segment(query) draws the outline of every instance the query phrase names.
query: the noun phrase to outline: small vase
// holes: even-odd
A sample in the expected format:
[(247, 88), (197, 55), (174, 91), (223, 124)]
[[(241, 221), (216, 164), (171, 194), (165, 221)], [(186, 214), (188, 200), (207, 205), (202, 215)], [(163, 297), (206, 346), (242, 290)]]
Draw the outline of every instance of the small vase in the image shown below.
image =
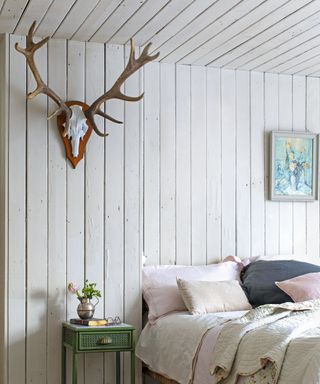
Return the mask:
[(89, 300), (91, 299), (81, 299), (81, 301), (77, 308), (77, 310), (78, 316), (82, 319), (86, 319), (84, 320), (90, 319), (93, 317), (95, 310), (95, 306), (99, 303), (94, 304)]

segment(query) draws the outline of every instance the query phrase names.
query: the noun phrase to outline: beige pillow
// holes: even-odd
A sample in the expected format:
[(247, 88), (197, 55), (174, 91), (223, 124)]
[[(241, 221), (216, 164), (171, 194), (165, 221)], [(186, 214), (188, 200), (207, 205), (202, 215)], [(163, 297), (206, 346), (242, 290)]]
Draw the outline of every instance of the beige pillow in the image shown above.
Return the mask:
[(190, 313), (195, 314), (202, 314), (214, 312), (222, 312), (244, 310), (248, 310), (252, 308), (238, 281), (234, 280), (224, 281), (189, 281), (177, 278), (177, 283), (179, 290), (184, 302)]

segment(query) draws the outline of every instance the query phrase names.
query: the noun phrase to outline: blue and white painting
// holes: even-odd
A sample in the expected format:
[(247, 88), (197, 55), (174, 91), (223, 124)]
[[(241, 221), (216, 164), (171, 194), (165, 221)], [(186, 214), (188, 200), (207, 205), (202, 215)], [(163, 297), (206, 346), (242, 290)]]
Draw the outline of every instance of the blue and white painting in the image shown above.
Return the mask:
[(287, 137), (275, 137), (274, 150), (274, 173), (275, 177), (274, 184), (274, 192), (276, 195), (289, 196), (297, 195), (304, 196), (312, 196), (313, 190), (313, 139), (304, 137)]

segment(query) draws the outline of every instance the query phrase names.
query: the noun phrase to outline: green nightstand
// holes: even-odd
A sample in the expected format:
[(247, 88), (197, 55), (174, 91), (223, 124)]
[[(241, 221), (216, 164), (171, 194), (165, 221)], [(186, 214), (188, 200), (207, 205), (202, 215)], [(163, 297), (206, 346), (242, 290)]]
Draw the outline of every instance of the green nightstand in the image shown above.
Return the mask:
[(77, 384), (77, 353), (104, 352), (116, 352), (116, 384), (120, 384), (120, 352), (130, 351), (131, 355), (131, 384), (135, 384), (135, 328), (132, 326), (127, 324), (123, 324), (108, 326), (99, 326), (95, 327), (91, 326), (82, 326), (70, 324), (69, 322), (64, 322), (62, 332), (62, 384), (66, 384), (66, 348), (69, 348), (72, 352), (72, 384)]

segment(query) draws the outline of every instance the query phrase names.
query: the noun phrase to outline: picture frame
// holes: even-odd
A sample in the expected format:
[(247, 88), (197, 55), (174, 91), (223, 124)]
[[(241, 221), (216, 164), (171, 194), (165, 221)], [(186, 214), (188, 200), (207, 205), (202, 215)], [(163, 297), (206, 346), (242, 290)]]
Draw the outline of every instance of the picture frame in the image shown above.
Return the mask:
[(314, 201), (318, 199), (318, 169), (319, 165), (318, 150), (318, 135), (314, 133), (286, 131), (272, 131), (270, 143), (270, 178), (269, 182), (270, 188), (270, 199), (276, 201)]

